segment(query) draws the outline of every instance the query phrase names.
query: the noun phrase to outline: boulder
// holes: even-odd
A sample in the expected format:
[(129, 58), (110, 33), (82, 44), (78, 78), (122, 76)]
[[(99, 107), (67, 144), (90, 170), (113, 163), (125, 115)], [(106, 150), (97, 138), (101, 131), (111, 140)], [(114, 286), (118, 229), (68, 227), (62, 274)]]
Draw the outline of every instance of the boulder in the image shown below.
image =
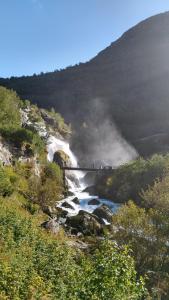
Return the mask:
[(70, 209), (74, 209), (72, 205), (65, 201), (65, 202), (62, 203), (61, 207)]
[(68, 216), (66, 222), (67, 228), (75, 234), (79, 233), (79, 232), (85, 235), (97, 234), (98, 235), (102, 233), (102, 226), (100, 222), (99, 223), (99, 218), (96, 216), (87, 212), (80, 210), (77, 216)]
[(68, 213), (68, 212), (64, 210), (60, 207), (56, 207), (56, 209), (57, 213), (56, 213), (59, 218), (66, 218), (66, 217)]
[(78, 198), (76, 197), (71, 201), (78, 205), (80, 204), (80, 202)]
[(56, 152), (55, 152), (53, 160), (55, 162), (62, 168), (66, 165), (67, 165), (67, 166), (71, 164), (69, 156), (64, 152), (64, 151), (60, 150)]
[(103, 204), (104, 205), (102, 205), (94, 210), (93, 213), (96, 216), (100, 219), (103, 219), (101, 220), (105, 219), (109, 222), (113, 221), (112, 220), (112, 217), (113, 213), (107, 206)]
[(100, 203), (101, 202), (97, 199), (91, 199), (88, 203), (88, 205), (99, 205)]
[(41, 224), (41, 228), (42, 227), (51, 232), (55, 234), (58, 234), (60, 230), (60, 227), (59, 222), (58, 224), (56, 217), (55, 219), (51, 219), (47, 221), (45, 221), (45, 222)]

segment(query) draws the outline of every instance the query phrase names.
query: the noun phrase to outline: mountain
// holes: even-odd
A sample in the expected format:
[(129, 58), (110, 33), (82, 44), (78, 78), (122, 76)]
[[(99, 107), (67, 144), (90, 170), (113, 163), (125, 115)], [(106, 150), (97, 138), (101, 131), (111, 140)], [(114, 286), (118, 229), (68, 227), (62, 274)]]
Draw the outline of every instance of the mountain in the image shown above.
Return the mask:
[[(169, 11), (152, 17), (140, 23), (125, 33), (117, 40), (91, 60), (89, 62), (70, 67), (64, 70), (37, 75), (6, 79), (0, 78), (0, 84), (13, 89), (24, 99), (28, 99), (42, 107), (53, 107), (64, 116), (66, 122), (71, 122), (74, 132), (74, 138), (72, 142), (75, 151), (83, 162), (84, 155), (88, 156), (88, 160), (98, 159), (106, 158), (108, 151), (111, 152), (108, 158), (114, 155), (117, 159), (118, 146), (111, 150), (109, 145), (118, 140), (132, 155), (135, 155), (132, 145), (141, 155), (146, 156), (156, 152), (166, 152), (169, 148), (169, 60), (168, 56), (169, 50)], [(130, 144), (125, 143), (125, 139)]]

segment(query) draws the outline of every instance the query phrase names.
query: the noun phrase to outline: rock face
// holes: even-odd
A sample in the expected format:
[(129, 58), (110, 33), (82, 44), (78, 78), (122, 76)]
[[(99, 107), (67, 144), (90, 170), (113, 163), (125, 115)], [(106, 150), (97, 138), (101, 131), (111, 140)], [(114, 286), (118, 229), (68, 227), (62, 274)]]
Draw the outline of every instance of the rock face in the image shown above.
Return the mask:
[(0, 160), (2, 163), (2, 164), (6, 165), (10, 165), (12, 161), (12, 154), (9, 150), (7, 146), (8, 145), (5, 145), (2, 141), (1, 139), (0, 141)]
[(74, 234), (78, 234), (79, 232), (85, 235), (97, 234), (97, 235), (101, 234), (103, 229), (98, 217), (84, 211), (79, 211), (78, 215), (71, 217), (67, 217), (66, 224), (69, 230)]
[(103, 205), (97, 208), (93, 211), (93, 214), (97, 216), (98, 218), (108, 220), (106, 221), (110, 222), (112, 221), (112, 217), (113, 213), (112, 212), (107, 206), (103, 204)]

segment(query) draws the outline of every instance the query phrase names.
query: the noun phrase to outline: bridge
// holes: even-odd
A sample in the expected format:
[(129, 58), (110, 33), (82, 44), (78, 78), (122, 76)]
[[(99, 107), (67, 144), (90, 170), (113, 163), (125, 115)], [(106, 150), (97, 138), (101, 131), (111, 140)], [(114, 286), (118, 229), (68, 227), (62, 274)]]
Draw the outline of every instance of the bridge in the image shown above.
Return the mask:
[(94, 167), (94, 164), (93, 167), (76, 167), (66, 166), (62, 166), (61, 168), (63, 171), (63, 179), (65, 187), (66, 185), (66, 176), (65, 172), (66, 170), (71, 171), (77, 171), (92, 172), (111, 172), (115, 169), (111, 166), (107, 166), (103, 167), (102, 166), (99, 168)]
[(96, 168), (92, 167), (94, 168), (86, 167), (69, 167), (65, 166), (67, 167), (62, 167), (62, 170), (66, 170), (77, 171), (83, 171), (90, 172), (105, 171), (112, 170), (112, 168)]

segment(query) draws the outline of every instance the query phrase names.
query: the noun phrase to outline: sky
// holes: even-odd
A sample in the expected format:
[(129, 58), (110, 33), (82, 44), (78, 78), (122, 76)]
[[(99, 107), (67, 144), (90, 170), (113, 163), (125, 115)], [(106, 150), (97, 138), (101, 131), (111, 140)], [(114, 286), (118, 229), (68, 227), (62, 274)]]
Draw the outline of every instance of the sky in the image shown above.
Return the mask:
[(62, 69), (68, 66), (76, 64), (80, 62), (85, 62), (89, 60), (102, 50), (108, 46), (119, 37), (127, 30), (141, 21), (151, 16), (162, 12), (169, 11), (169, 0), (0, 0), (0, 77), (5, 77), (37, 74), (58, 69)]

